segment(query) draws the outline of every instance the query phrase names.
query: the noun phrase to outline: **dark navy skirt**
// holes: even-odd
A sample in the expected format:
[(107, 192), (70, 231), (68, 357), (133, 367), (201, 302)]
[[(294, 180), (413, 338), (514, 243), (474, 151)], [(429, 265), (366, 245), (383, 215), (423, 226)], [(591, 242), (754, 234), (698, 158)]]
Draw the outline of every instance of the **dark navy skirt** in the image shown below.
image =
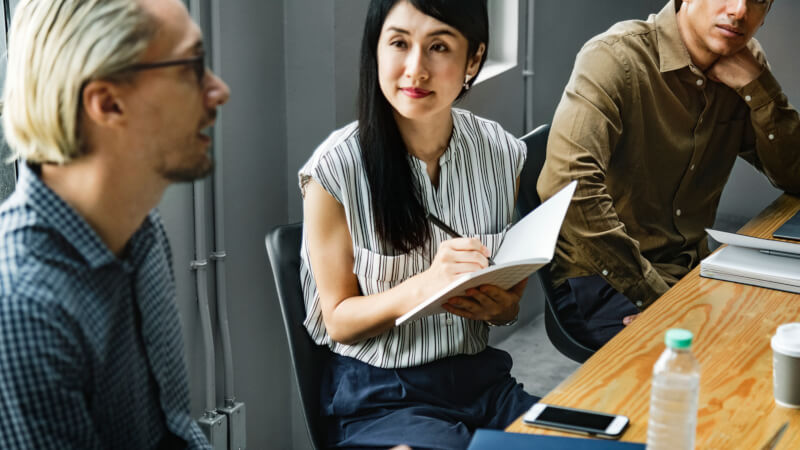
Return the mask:
[(328, 446), (336, 448), (386, 448), (405, 443), (415, 449), (462, 449), (467, 447), (475, 428), (503, 429), (530, 408), (539, 399), (523, 391), (522, 386), (510, 374), (512, 359), (506, 352), (489, 347), (479, 354), (454, 356), (416, 367), (400, 369), (381, 369), (346, 356), (334, 355), (323, 376), (321, 391), (321, 408), (328, 424)]

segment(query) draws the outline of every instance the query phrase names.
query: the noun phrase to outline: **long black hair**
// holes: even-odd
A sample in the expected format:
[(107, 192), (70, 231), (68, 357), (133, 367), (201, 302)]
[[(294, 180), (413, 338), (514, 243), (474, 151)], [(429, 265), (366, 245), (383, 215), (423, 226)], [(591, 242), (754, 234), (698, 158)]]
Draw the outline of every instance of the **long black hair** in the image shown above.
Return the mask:
[[(457, 29), (468, 41), (468, 61), (473, 58), (482, 43), (488, 47), (488, 17), (486, 0), (372, 0), (369, 5), (362, 42), (358, 104), (359, 108), (359, 136), (363, 163), (369, 184), (375, 225), (379, 237), (395, 251), (404, 253), (421, 246), (428, 240), (430, 232), (421, 195), (420, 185), (408, 162), (408, 152), (395, 121), (392, 108), (380, 89), (378, 74), (377, 49), (381, 30), (388, 13), (398, 1), (407, 1), (419, 11)], [(482, 68), (487, 53), (485, 49), (478, 71)], [(462, 88), (457, 100), (465, 95), (467, 88)], [(469, 87), (477, 77), (477, 72), (469, 81)]]

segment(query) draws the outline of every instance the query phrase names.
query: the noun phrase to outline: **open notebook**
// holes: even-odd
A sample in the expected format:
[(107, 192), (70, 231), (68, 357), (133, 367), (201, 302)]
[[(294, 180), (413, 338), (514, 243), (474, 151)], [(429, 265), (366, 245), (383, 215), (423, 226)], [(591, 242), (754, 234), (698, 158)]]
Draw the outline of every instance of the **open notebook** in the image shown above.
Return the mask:
[(797, 293), (800, 293), (800, 244), (763, 239), (737, 234), (707, 229), (708, 234), (717, 241), (728, 245), (701, 261), (700, 276)]
[(487, 284), (495, 285), (504, 289), (510, 288), (529, 276), (552, 259), (561, 226), (576, 187), (574, 181), (523, 218), (508, 230), (500, 247), (493, 257), (495, 265), (462, 276), (422, 302), (416, 307), (396, 320), (397, 326), (424, 316), (446, 312), (441, 305), (453, 297), (463, 295), (468, 289)]

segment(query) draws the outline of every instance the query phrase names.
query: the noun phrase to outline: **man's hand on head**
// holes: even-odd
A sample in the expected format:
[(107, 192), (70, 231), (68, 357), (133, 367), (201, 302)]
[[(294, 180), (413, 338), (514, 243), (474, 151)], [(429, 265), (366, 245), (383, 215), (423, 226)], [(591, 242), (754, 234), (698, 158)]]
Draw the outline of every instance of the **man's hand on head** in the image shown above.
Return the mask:
[(720, 57), (707, 71), (706, 75), (714, 81), (724, 84), (733, 89), (738, 89), (748, 84), (760, 76), (764, 68), (758, 61), (749, 49), (746, 47), (734, 54)]

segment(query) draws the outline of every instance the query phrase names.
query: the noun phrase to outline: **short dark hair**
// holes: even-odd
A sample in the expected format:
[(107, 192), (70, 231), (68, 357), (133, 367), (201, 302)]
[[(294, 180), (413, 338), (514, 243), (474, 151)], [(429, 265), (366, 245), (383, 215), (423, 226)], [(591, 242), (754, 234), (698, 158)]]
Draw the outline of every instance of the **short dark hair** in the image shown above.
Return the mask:
[[(468, 60), (475, 56), (482, 43), (488, 48), (489, 36), (487, 0), (372, 0), (369, 6), (362, 40), (358, 104), (359, 108), (359, 136), (363, 163), (369, 183), (376, 232), (382, 240), (385, 253), (398, 252), (406, 253), (424, 244), (430, 235), (420, 191), (419, 183), (409, 165), (408, 152), (399, 133), (390, 105), (380, 89), (378, 76), (377, 47), (381, 31), (387, 15), (398, 1), (407, 1), (419, 11), (457, 29), (468, 41)], [(467, 83), (471, 86), (484, 64), (487, 54), (485, 49), (477, 72)], [(456, 100), (463, 97), (468, 90), (464, 86)]]

